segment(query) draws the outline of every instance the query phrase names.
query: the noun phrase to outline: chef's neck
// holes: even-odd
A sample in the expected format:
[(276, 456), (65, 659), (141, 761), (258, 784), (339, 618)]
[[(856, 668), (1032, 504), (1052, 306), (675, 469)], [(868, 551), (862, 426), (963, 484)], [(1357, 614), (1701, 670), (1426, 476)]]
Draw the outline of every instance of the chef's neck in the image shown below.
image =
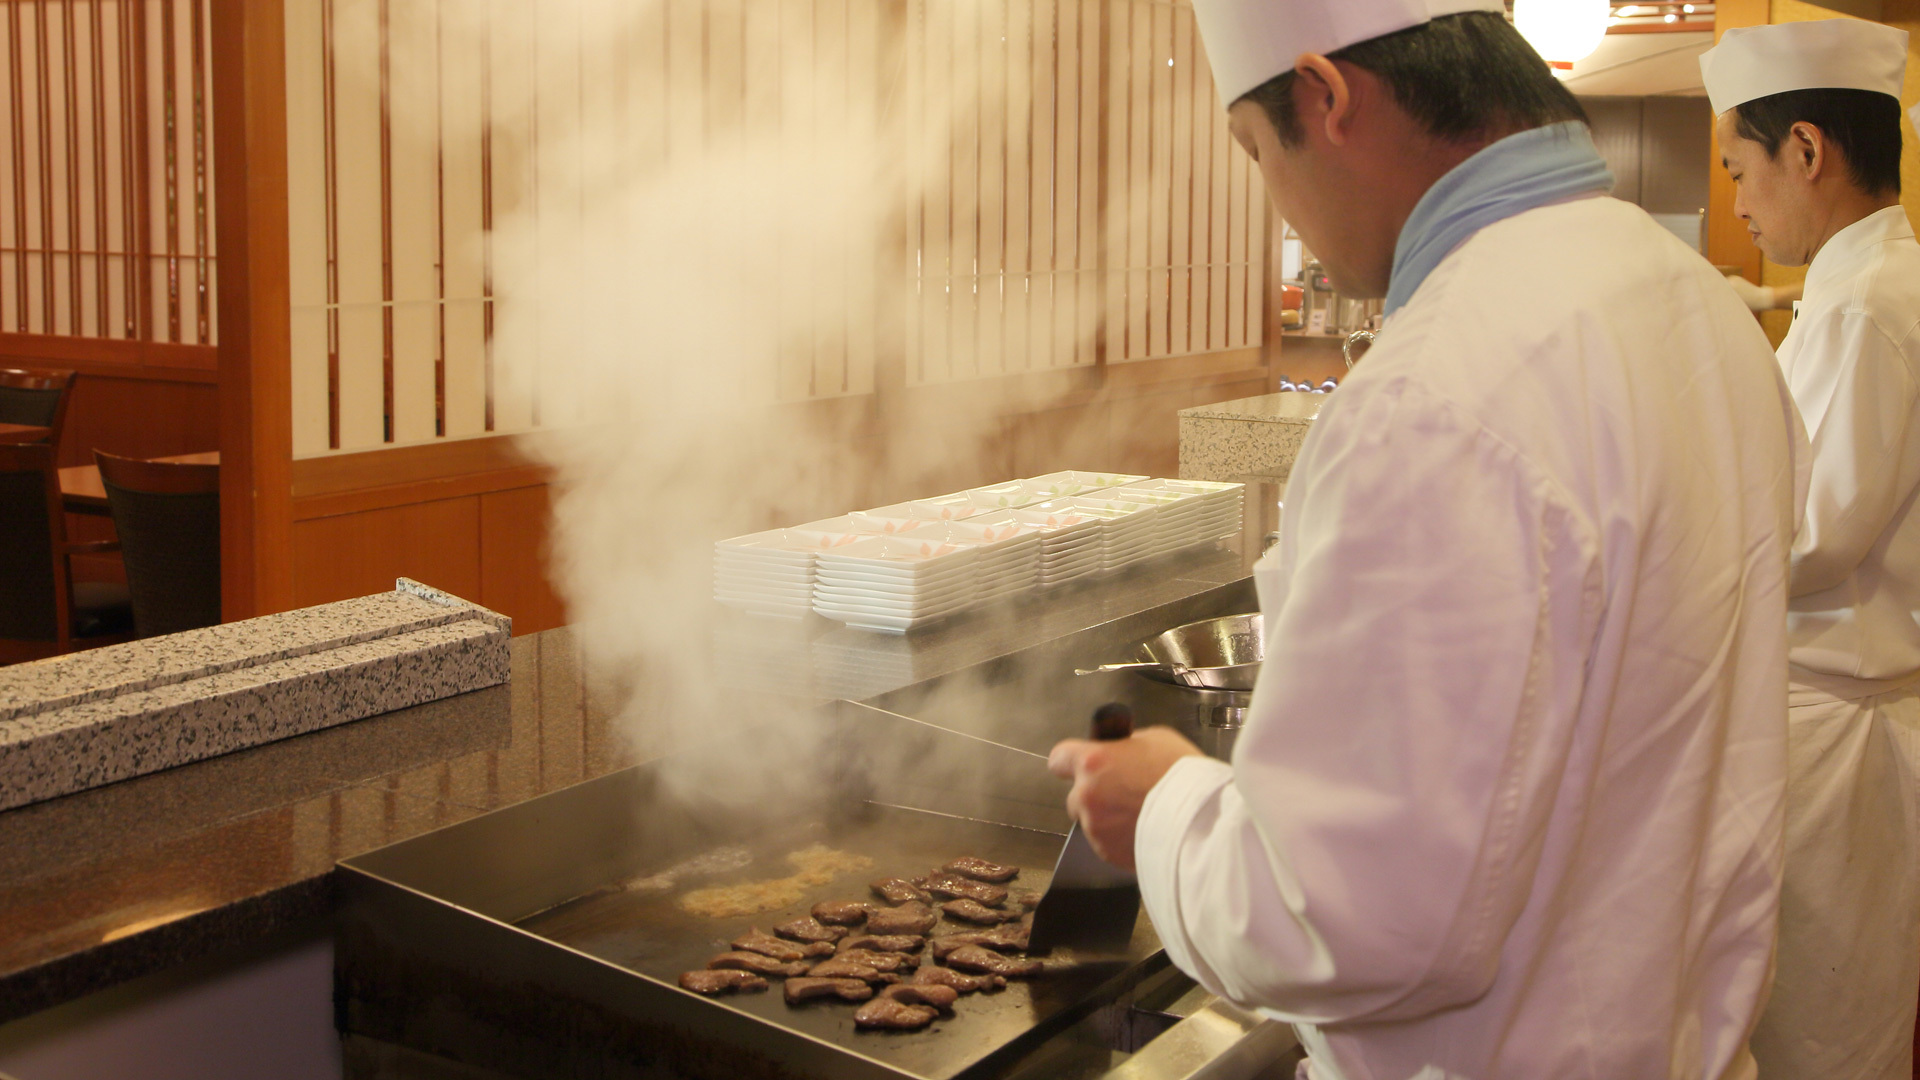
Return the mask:
[(1806, 263), (1810, 263), (1836, 234), (1886, 208), (1901, 205), (1897, 193), (1870, 194), (1850, 182), (1836, 184), (1826, 199), (1818, 201), (1809, 222), (1809, 238), (1812, 242), (1806, 254)]

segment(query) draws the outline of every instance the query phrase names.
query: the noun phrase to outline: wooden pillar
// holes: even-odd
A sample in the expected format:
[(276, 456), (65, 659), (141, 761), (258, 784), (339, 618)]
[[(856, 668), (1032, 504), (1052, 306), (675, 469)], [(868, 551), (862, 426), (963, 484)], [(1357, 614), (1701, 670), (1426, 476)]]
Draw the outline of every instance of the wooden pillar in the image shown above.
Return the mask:
[[(1715, 265), (1735, 267), (1748, 280), (1757, 284), (1761, 282), (1761, 254), (1752, 242), (1745, 223), (1734, 214), (1735, 188), (1722, 163), (1716, 137), (1711, 143), (1709, 168), (1710, 184), (1707, 229), (1707, 257)], [(1770, 0), (1719, 0), (1715, 9), (1715, 41), (1729, 29), (1767, 24), (1770, 19)]]
[(291, 372), (285, 16), (284, 0), (212, 0), (211, 23), (215, 166), (219, 255), (219, 381), (222, 526), (223, 616), (227, 621), (285, 610), (292, 606), (291, 533)]

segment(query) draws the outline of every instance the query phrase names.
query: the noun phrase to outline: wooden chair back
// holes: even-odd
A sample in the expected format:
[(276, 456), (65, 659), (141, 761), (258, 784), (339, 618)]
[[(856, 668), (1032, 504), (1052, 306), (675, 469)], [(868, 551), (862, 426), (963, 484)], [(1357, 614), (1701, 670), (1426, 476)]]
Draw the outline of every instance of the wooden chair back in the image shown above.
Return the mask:
[(220, 623), (221, 610), (219, 465), (148, 461), (125, 458), (94, 450), (125, 564), (136, 633), (145, 638)]
[(0, 368), (0, 422), (50, 428), (48, 443), (58, 449), (77, 373), (68, 369)]
[(28, 641), (53, 641), (62, 653), (69, 648), (72, 634), (71, 582), (67, 567), (64, 516), (52, 443), (0, 445), (0, 638)]

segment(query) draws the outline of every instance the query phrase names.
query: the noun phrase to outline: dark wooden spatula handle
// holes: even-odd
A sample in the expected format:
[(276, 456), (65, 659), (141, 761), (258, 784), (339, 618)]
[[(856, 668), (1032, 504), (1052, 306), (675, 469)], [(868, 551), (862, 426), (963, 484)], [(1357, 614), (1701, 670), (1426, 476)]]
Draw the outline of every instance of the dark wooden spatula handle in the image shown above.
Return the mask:
[(1133, 716), (1129, 707), (1123, 703), (1113, 702), (1100, 706), (1093, 715), (1092, 724), (1092, 738), (1097, 741), (1108, 741), (1129, 738), (1133, 730)]

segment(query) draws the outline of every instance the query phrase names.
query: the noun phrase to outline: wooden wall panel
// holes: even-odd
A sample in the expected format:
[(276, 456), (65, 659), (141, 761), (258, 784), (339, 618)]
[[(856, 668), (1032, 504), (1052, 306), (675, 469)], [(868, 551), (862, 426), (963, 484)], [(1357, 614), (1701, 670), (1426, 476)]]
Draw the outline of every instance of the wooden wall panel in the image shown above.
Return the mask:
[(293, 525), (293, 602), (298, 607), (391, 590), (396, 577), (408, 577), (466, 598), (481, 596), (480, 496), (471, 496), (299, 521)]
[(513, 618), (515, 634), (530, 633), (566, 624), (565, 607), (552, 585), (547, 570), (547, 539), (550, 502), (548, 486), (539, 485), (480, 495), (480, 587), (476, 601)]

